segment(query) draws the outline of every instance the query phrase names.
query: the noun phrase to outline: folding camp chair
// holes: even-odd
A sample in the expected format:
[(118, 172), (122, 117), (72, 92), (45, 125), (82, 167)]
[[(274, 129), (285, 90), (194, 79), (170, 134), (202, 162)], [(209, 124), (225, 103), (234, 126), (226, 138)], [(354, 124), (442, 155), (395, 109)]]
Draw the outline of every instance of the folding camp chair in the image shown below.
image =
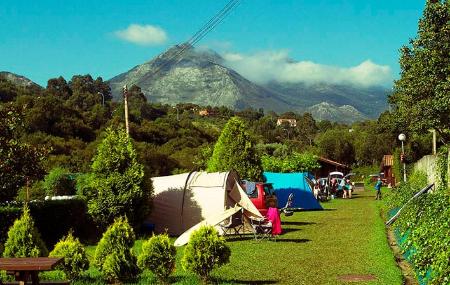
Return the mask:
[(256, 240), (270, 239), (272, 236), (272, 223), (268, 220), (265, 218), (261, 218), (259, 219), (250, 219), (250, 221), (253, 231), (255, 239)]
[(284, 216), (289, 216), (293, 215), (293, 211), (289, 209), (293, 206), (292, 205), (294, 198), (294, 193), (290, 193), (287, 200), (286, 205), (282, 208), (279, 210), (286, 215)]
[(240, 211), (234, 214), (224, 223), (219, 224), (219, 225), (223, 232), (223, 236), (234, 234), (239, 235), (241, 236), (244, 228), (244, 223), (243, 210), (240, 210)]

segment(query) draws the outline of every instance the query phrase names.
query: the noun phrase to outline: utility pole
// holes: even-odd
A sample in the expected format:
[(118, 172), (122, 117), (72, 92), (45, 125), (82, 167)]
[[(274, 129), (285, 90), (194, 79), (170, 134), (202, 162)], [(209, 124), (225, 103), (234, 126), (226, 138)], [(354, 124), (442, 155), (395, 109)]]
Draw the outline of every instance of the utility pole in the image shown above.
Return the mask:
[(128, 94), (127, 85), (124, 85), (123, 88), (123, 95), (124, 103), (125, 117), (125, 121), (126, 133), (129, 138), (129, 129), (128, 112)]
[(405, 183), (406, 181), (406, 166), (405, 157), (404, 146), (404, 142), (406, 139), (406, 135), (402, 133), (402, 134), (399, 135), (398, 138), (401, 142), (402, 152), (401, 156), (403, 157), (403, 179)]

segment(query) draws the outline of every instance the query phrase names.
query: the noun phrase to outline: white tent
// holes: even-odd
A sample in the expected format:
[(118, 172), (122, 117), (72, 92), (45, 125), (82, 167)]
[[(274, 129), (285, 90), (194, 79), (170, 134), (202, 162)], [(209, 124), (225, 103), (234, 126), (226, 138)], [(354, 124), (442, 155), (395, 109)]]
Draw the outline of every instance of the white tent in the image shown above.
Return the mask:
[(234, 171), (228, 172), (218, 172), (214, 173), (198, 172), (185, 173), (177, 175), (158, 177), (152, 178), (154, 191), (153, 206), (148, 222), (155, 224), (155, 232), (159, 233), (166, 232), (171, 235), (179, 235), (196, 224), (210, 217), (219, 215), (229, 208), (238, 204), (243, 207), (246, 215), (260, 216), (260, 214), (244, 192), (236, 185), (239, 180), (238, 174)]

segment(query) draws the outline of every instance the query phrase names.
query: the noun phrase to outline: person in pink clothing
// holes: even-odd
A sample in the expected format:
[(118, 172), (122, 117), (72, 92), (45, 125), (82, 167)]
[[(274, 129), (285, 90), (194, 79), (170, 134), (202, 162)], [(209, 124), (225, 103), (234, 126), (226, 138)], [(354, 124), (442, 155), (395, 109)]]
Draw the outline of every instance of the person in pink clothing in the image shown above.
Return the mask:
[(272, 224), (272, 236), (275, 235), (280, 235), (282, 232), (280, 214), (278, 208), (274, 207), (269, 207), (266, 217)]

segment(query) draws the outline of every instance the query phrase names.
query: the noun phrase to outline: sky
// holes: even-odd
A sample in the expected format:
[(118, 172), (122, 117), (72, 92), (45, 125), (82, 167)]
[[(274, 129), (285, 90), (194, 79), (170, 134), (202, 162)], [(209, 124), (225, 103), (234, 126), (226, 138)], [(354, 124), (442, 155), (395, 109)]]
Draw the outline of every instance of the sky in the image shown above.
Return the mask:
[[(425, 0), (242, 0), (226, 19), (196, 45), (201, 48), (212, 48), (224, 57), (225, 63), (250, 79), (260, 83), (272, 80), (284, 82), (315, 82), (350, 83), (369, 86), (374, 85), (392, 86), (392, 80), (399, 77), (398, 49), (416, 35), (418, 21), (422, 14)], [(187, 40), (214, 15), (227, 4), (229, 0), (111, 0), (107, 1), (83, 0), (70, 1), (50, 0), (1, 0), (0, 11), (0, 71), (7, 71), (26, 76), (44, 87), (50, 78), (62, 76), (68, 80), (75, 74), (90, 74), (94, 77), (100, 76), (106, 80), (147, 61), (176, 44)]]

